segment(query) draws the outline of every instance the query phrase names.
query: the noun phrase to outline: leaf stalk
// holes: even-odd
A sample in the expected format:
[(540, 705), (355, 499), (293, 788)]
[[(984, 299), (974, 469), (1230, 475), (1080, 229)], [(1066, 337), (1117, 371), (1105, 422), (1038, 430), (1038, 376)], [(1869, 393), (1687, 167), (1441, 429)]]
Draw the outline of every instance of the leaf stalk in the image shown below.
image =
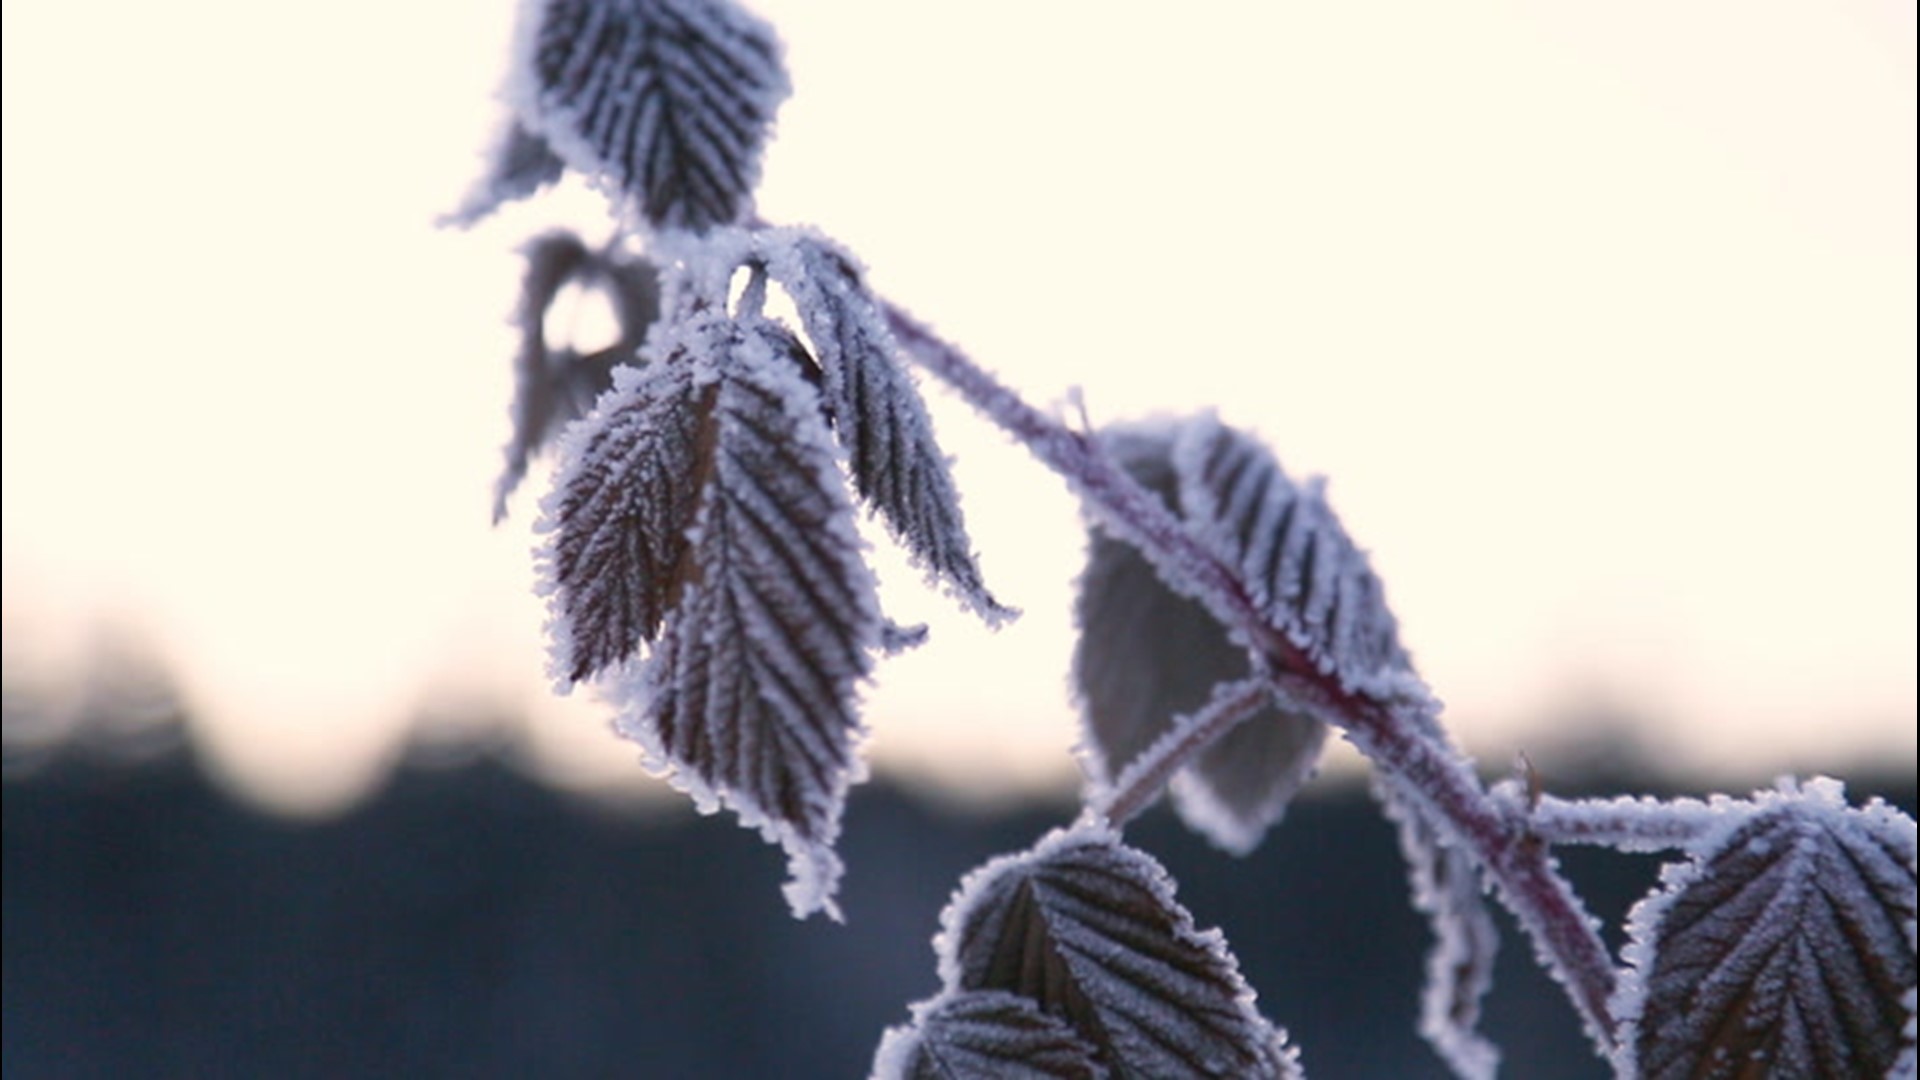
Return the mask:
[[(1068, 429), (1030, 404), (910, 314), (889, 303), (887, 323), (913, 360), (1026, 445), (1034, 455), (1068, 481), (1110, 534), (1135, 546), (1173, 588), (1205, 605), (1249, 651), (1274, 692), (1310, 707), (1320, 718), (1344, 731), (1351, 742), (1476, 859), (1566, 992), (1600, 1054), (1609, 1055), (1617, 1039), (1617, 1025), (1608, 1008), (1616, 971), (1592, 918), (1554, 867), (1547, 844), (1524, 830), (1474, 775), (1465, 758), (1445, 741), (1424, 694), (1393, 701), (1352, 689), (1317, 668), (1293, 642), (1261, 614), (1239, 570), (1216, 557), (1155, 497), (1102, 452), (1091, 437)], [(1235, 708), (1253, 690), (1244, 688), (1195, 727), (1194, 737), (1180, 739), (1107, 803), (1107, 814), (1117, 825), (1139, 811), (1170, 776), (1233, 726)]]

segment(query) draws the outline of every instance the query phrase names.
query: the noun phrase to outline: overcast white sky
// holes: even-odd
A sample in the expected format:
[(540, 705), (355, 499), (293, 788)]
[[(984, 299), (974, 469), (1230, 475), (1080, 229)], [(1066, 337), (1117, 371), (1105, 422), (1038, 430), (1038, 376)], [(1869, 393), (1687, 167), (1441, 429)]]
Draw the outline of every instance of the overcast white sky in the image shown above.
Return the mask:
[[(1292, 470), (1329, 474), (1334, 503), (1380, 569), (1411, 646), (1468, 747), (1493, 759), (1566, 740), (1570, 715), (1618, 708), (1644, 716), (1655, 743), (1692, 761), (1740, 771), (1830, 766), (1867, 753), (1913, 760), (1915, 705), (1915, 89), (1913, 4), (1899, 0), (1565, 4), (1455, 2), (1133, 5), (783, 0), (754, 4), (783, 30), (795, 86), (767, 161), (760, 209), (772, 220), (816, 223), (861, 253), (877, 283), (1042, 404), (1081, 386), (1095, 420), (1210, 406), (1265, 435)], [(622, 776), (638, 768), (591, 701), (549, 702), (528, 550), (532, 492), (505, 528), (488, 530), (489, 489), (506, 429), (516, 244), (557, 221), (604, 229), (594, 197), (567, 189), (461, 235), (432, 229), (479, 167), (514, 3), (107, 3), (4, 8), (4, 610), (6, 680), (51, 686), (105, 633), (133, 634), (182, 680), (200, 747), (242, 787), (289, 804), (335, 801), (367, 783), (415, 713), (474, 704), (536, 716), (542, 753)], [(1076, 515), (1061, 486), (940, 390), (931, 390), (991, 585), (1028, 615), (998, 636), (976, 630), (893, 561), (882, 570), (895, 614), (934, 623), (932, 645), (882, 667), (867, 710), (882, 761), (968, 783), (1009, 784), (1066, 774), (1069, 588), (1081, 555)]]

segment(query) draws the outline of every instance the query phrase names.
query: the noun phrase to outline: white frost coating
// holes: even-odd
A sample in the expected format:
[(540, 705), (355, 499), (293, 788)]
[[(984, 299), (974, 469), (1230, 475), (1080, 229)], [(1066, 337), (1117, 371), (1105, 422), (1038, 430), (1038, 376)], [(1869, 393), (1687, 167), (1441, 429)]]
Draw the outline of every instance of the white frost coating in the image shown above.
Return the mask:
[[(1217, 595), (1204, 584), (1213, 577), (1210, 565), (1186, 559), (1186, 545), (1140, 543), (1144, 529), (1164, 520), (1179, 537), (1208, 557), (1223, 561), (1181, 517), (1179, 507), (1170, 507), (1120, 466), (1116, 443), (1133, 438), (1169, 446), (1174, 443), (1187, 420), (1166, 415), (1107, 427), (1098, 439), (1086, 441), (1098, 471), (1086, 476), (1068, 475), (1067, 479), (1085, 492), (1081, 505), (1090, 523), (1131, 544), (1147, 559), (1168, 589), (1206, 605), (1226, 627), (1235, 626), (1234, 611), (1220, 606)], [(1109, 512), (1107, 502), (1114, 502), (1119, 512)]]
[(1914, 1080), (1916, 1073), (1916, 1048), (1917, 1038), (1916, 1019), (1916, 992), (1910, 989), (1904, 994), (1903, 1003), (1907, 1013), (1907, 1018), (1902, 1034), (1905, 1045), (1899, 1058), (1887, 1074), (1889, 1080)]
[(1494, 785), (1491, 794), (1507, 814), (1536, 837), (1551, 844), (1584, 844), (1610, 847), (1619, 851), (1641, 853), (1694, 849), (1706, 833), (1724, 826), (1729, 815), (1742, 816), (1752, 813), (1753, 803), (1716, 794), (1706, 801), (1690, 798), (1663, 799), (1628, 796), (1605, 799), (1564, 799), (1548, 795), (1532, 796), (1520, 781), (1508, 779)]
[(1095, 1059), (1095, 1051), (1065, 1021), (1045, 1011), (1031, 999), (1002, 991), (945, 991), (910, 1007), (911, 1024), (890, 1029), (882, 1036), (871, 1075), (875, 1080), (899, 1080), (936, 1076), (944, 1080), (1089, 1080), (1107, 1075)]
[[(671, 309), (726, 308), (737, 271), (746, 266), (779, 284), (791, 299), (809, 342), (838, 455), (865, 506), (878, 516), (930, 582), (996, 628), (1019, 614), (998, 602), (986, 588), (968, 537), (949, 463), (937, 443), (916, 382), (878, 300), (864, 285), (859, 260), (814, 229), (793, 227), (720, 228), (698, 237), (664, 234), (652, 245), (655, 255), (676, 264), (664, 288)], [(740, 317), (757, 317), (759, 303), (743, 299)]]
[[(1613, 983), (1613, 966), (1599, 938), (1600, 921), (1587, 912), (1548, 857), (1540, 872), (1527, 881), (1520, 876), (1528, 867), (1522, 862), (1518, 871), (1509, 866), (1505, 877), (1489, 871), (1490, 882), (1499, 886), (1494, 892), (1525, 930), (1540, 968), (1564, 988), (1581, 1013), (1583, 1029), (1597, 1048), (1609, 1045), (1612, 1038), (1595, 1011), (1605, 1003), (1597, 1000), (1588, 1008), (1585, 990)], [(1398, 726), (1404, 731), (1420, 733), (1434, 751), (1421, 766), (1394, 771), (1378, 770), (1373, 774), (1386, 793), (1412, 807), (1428, 808), (1430, 793), (1477, 788), (1471, 759), (1448, 742), (1432, 712), (1439, 706), (1430, 698), (1416, 700), (1410, 697), (1394, 706)], [(1462, 830), (1462, 820), (1423, 810), (1424, 822), (1434, 830), (1437, 844), (1465, 852), (1486, 851)], [(1347, 736), (1367, 756), (1379, 761), (1381, 750), (1363, 729), (1348, 729)], [(1542, 896), (1549, 889), (1559, 891), (1552, 897)]]
[[(1079, 751), (1090, 786), (1088, 804), (1104, 807), (1116, 823), (1125, 821), (1155, 799), (1171, 778), (1175, 807), (1188, 824), (1222, 849), (1244, 855), (1280, 817), (1288, 801), (1316, 767), (1326, 734), (1325, 718), (1286, 691), (1270, 692), (1249, 651), (1204, 605), (1169, 588), (1153, 565), (1130, 544), (1108, 536), (1100, 525), (1090, 522), (1087, 562), (1078, 582), (1075, 615), (1079, 632), (1073, 656), (1073, 680), (1083, 722)], [(1172, 505), (1179, 495), (1171, 453), (1177, 428), (1149, 424), (1115, 426), (1100, 433), (1099, 446), (1148, 492)], [(1265, 479), (1247, 470), (1256, 489)]]
[[(961, 987), (962, 975), (958, 958), (958, 932), (973, 916), (984, 887), (1005, 874), (1038, 864), (1057, 851), (1086, 844), (1118, 845), (1124, 843), (1120, 833), (1099, 819), (1084, 817), (1073, 826), (1051, 830), (1029, 850), (995, 857), (964, 875), (940, 917), (940, 926), (933, 943), (937, 961), (937, 972), (944, 988), (955, 989)], [(1167, 878), (1164, 869), (1159, 869), (1162, 880)], [(1157, 863), (1146, 860), (1157, 868)]]
[[(1870, 948), (1881, 962), (1898, 968), (1903, 944), (1907, 979), (1913, 978), (1915, 941), (1913, 919), (1901, 919), (1900, 941), (1877, 940), (1869, 914), (1884, 903), (1883, 894), (1903, 895), (1907, 911), (1913, 911), (1915, 821), (1876, 798), (1860, 809), (1847, 806), (1842, 783), (1823, 777), (1801, 783), (1782, 777), (1774, 790), (1757, 792), (1751, 801), (1714, 800), (1710, 822), (1689, 846), (1690, 859), (1663, 866), (1658, 887), (1629, 912), (1621, 976), (1609, 1007), (1619, 1023), (1620, 1037), (1613, 1064), (1620, 1077), (1641, 1076), (1640, 1055), (1666, 923), (1673, 910), (1699, 888), (1737, 889), (1741, 904), (1716, 906), (1713, 914), (1731, 925), (1703, 930), (1689, 923), (1675, 933), (1705, 938), (1716, 951), (1710, 962), (1689, 952), (1676, 961), (1686, 966), (1672, 978), (1683, 980), (1688, 1001), (1710, 1002), (1732, 993), (1747, 1008), (1765, 1007), (1774, 977), (1823, 988), (1837, 1009), (1872, 1001), (1873, 988), (1834, 982), (1859, 969), (1844, 965), (1837, 954), (1853, 948)], [(1904, 1030), (1905, 1045), (1893, 1060), (1886, 1075), (1912, 1075), (1913, 991), (1910, 981), (1902, 996), (1908, 1015)], [(1825, 897), (1827, 919), (1845, 918), (1849, 928), (1839, 940), (1826, 936), (1822, 918), (1802, 915), (1813, 892)], [(1796, 1034), (1837, 1031), (1844, 1022), (1817, 1009), (1797, 1013)], [(1789, 967), (1776, 972), (1757, 965), (1754, 956), (1772, 963), (1785, 956), (1838, 965), (1825, 970)], [(1753, 881), (1721, 883), (1710, 878), (1724, 857), (1734, 862), (1732, 873), (1753, 872)], [(1880, 877), (1875, 853), (1900, 860), (1904, 876)], [(1758, 833), (1733, 847), (1741, 832), (1757, 825), (1790, 841), (1783, 846)], [(1813, 1069), (1832, 1061), (1776, 1061), (1776, 1068)], [(1828, 851), (1846, 851), (1841, 874), (1822, 855)], [(1680, 1037), (1669, 1029), (1656, 1036), (1665, 1045)], [(1684, 1018), (1662, 1016), (1669, 1026)], [(1755, 894), (1761, 875), (1768, 884)], [(1726, 1023), (1709, 1012), (1708, 1021)]]
[(690, 311), (697, 308), (723, 311), (728, 309), (732, 283), (737, 271), (754, 259), (757, 247), (753, 232), (745, 227), (717, 228), (697, 237), (669, 234), (655, 238), (649, 246), (657, 255), (673, 264), (669, 293), (676, 310)]
[(870, 1080), (897, 1080), (908, 1075), (911, 1056), (919, 1049), (921, 1041), (918, 1016), (923, 1008), (938, 1002), (940, 997), (911, 1006), (916, 1021), (908, 1024), (893, 1026), (886, 1029), (876, 1050), (873, 1066), (869, 1074)]
[[(611, 583), (608, 602), (670, 600), (645, 661), (621, 655), (607, 687), (619, 713), (616, 729), (644, 747), (648, 768), (664, 772), (706, 812), (722, 804), (787, 852), (791, 880), (784, 891), (797, 916), (821, 910), (838, 919), (832, 898), (843, 869), (834, 852), (846, 790), (865, 775), (858, 754), (857, 690), (882, 642), (883, 621), (819, 398), (799, 369), (791, 335), (763, 319), (731, 320), (712, 308), (683, 316), (658, 335), (647, 367), (621, 374), (605, 403), (614, 407), (666, 386), (681, 401), (703, 387), (708, 413), (700, 424), (682, 425), (681, 474), (658, 479), (659, 462), (644, 460), (637, 474), (620, 474), (628, 459), (598, 461), (587, 452), (596, 430), (585, 423), (565, 436), (562, 491), (574, 470), (595, 469), (590, 490), (698, 484), (697, 505), (684, 537), (644, 565), (674, 567), (673, 589)], [(552, 607), (556, 675), (578, 679), (576, 615), (599, 584), (591, 575), (566, 589), (556, 576), (560, 548), (551, 545), (542, 560)], [(645, 502), (582, 503), (550, 503), (542, 525), (558, 539), (583, 505), (615, 528), (638, 529), (637, 537), (611, 542), (611, 558), (652, 545), (663, 527)], [(576, 576), (623, 566), (578, 558)]]
[[(815, 542), (835, 548), (840, 556), (830, 569), (817, 561), (799, 561), (800, 575), (814, 595), (852, 600), (856, 607), (831, 617), (837, 625), (857, 628), (861, 638), (853, 642), (852, 666), (834, 675), (835, 690), (845, 717), (817, 729), (808, 722), (833, 704), (788, 697), (784, 687), (804, 684), (809, 670), (836, 654), (835, 634), (809, 613), (792, 614), (776, 611), (749, 617), (738, 628), (755, 647), (750, 652), (784, 673), (777, 679), (756, 681), (786, 721), (779, 730), (799, 742), (807, 759), (830, 761), (834, 767), (826, 789), (809, 793), (809, 802), (824, 809), (825, 822), (816, 822), (812, 839), (740, 788), (723, 789), (720, 794), (748, 826), (755, 826), (787, 851), (792, 880), (783, 890), (797, 917), (821, 909), (837, 920), (840, 914), (831, 899), (843, 867), (833, 850), (847, 788), (860, 771), (857, 744), (864, 732), (851, 712), (854, 683), (866, 673), (869, 653), (878, 646), (880, 621), (871, 575), (858, 553), (864, 549), (843, 504), (826, 520), (790, 526), (814, 535), (778, 538)], [(785, 357), (776, 355), (763, 334), (748, 334), (732, 354), (736, 365), (778, 392), (786, 412), (788, 449), (801, 449), (827, 471), (810, 479), (814, 491), (845, 495), (835, 464), (835, 449), (820, 421), (816, 396)], [(750, 508), (743, 517), (779, 521), (786, 515), (761, 486), (763, 479), (729, 473), (731, 458), (722, 454), (720, 484)], [(728, 445), (728, 411), (722, 410), (721, 444)], [(772, 751), (748, 745), (745, 753), (764, 755)], [(751, 738), (753, 727), (740, 730), (743, 743)], [(820, 745), (821, 738), (839, 739), (838, 745)]]
[[(1313, 704), (1292, 699), (1262, 676), (1218, 684), (1200, 709), (1172, 717), (1165, 732), (1138, 754), (1109, 786), (1100, 779), (1109, 773), (1097, 746), (1088, 749), (1099, 770), (1089, 774), (1088, 805), (1099, 808), (1118, 825), (1144, 808), (1164, 785), (1171, 791), (1176, 810), (1188, 826), (1228, 853), (1244, 856), (1256, 848), (1268, 829), (1279, 822), (1293, 796), (1315, 772), (1329, 725), (1316, 718)], [(1184, 760), (1188, 763), (1168, 777), (1171, 763)]]
[[(728, 789), (717, 790), (703, 781), (696, 772), (681, 766), (666, 751), (646, 711), (648, 696), (645, 667), (637, 664), (617, 674), (602, 691), (610, 703), (620, 709), (613, 723), (616, 733), (641, 747), (643, 768), (687, 796), (701, 815), (712, 816), (724, 806), (733, 811), (742, 826), (757, 830), (765, 842), (780, 845), (787, 857), (788, 882), (781, 889), (794, 917), (803, 919), (819, 911), (838, 923), (845, 919), (834, 898), (845, 868), (835, 849), (839, 831), (838, 817), (820, 840), (808, 840), (786, 823), (770, 816), (754, 801)], [(867, 778), (861, 757), (854, 756), (855, 766), (833, 795), (842, 801), (849, 786)]]
[[(967, 875), (942, 915), (935, 946), (944, 991), (1030, 988), (1049, 996), (1044, 1007), (1064, 1014), (1098, 1050), (1104, 1065), (1152, 1075), (1176, 1061), (1206, 1061), (1214, 1075), (1298, 1075), (1283, 1033), (1261, 1017), (1220, 932), (1198, 929), (1174, 897), (1174, 882), (1157, 861), (1123, 844), (1115, 831), (1090, 814), (1075, 826), (1050, 832), (1028, 851), (994, 859)], [(1047, 973), (998, 969), (992, 959), (1008, 919), (1017, 919), (1021, 934), (1041, 933), (1039, 962)], [(1144, 935), (1167, 935), (1151, 951), (1134, 951), (1127, 943)], [(1011, 979), (1020, 986), (1002, 986), (989, 979)]]
[(1427, 916), (1435, 939), (1427, 957), (1418, 1031), (1458, 1076), (1475, 1080), (1491, 1080), (1498, 1072), (1500, 1049), (1476, 1030), (1484, 997), (1490, 991), (1499, 940), (1498, 931), (1484, 902), (1481, 873), (1471, 857), (1442, 841), (1442, 832), (1424, 816), (1417, 803), (1410, 800), (1380, 774), (1375, 774), (1374, 791), (1389, 819), (1395, 824), (1402, 853), (1407, 862), (1413, 906)]
[[(599, 397), (591, 412), (566, 426), (557, 441), (559, 466), (549, 493), (542, 498), (534, 532), (545, 538), (535, 551), (536, 574), (535, 593), (547, 599), (548, 615), (545, 628), (550, 645), (548, 669), (556, 695), (568, 694), (575, 682), (577, 633), (573, 608), (579, 600), (560, 587), (558, 546), (567, 499), (578, 485), (594, 481), (581, 470), (602, 466), (588, 451), (614, 418), (627, 419), (629, 412), (659, 401), (671, 405), (718, 378), (713, 368), (702, 360), (713, 328), (706, 323), (676, 327), (677, 332), (659, 335), (643, 366), (620, 366), (613, 371), (613, 386)], [(655, 455), (666, 454), (668, 447), (653, 441), (654, 433), (642, 431), (635, 436)], [(685, 529), (692, 523), (657, 519), (650, 524), (657, 530)]]
[[(1097, 747), (1092, 751), (1101, 761), (1101, 770), (1089, 783), (1109, 796), (1136, 789), (1156, 791), (1167, 782), (1167, 764), (1192, 743), (1216, 739), (1245, 718), (1267, 695), (1264, 678), (1248, 678), (1214, 686), (1205, 705), (1189, 713), (1173, 716), (1167, 728), (1155, 741), (1133, 758), (1107, 788), (1096, 777), (1107, 775), (1109, 770)], [(1108, 800), (1088, 801), (1091, 806), (1103, 806)]]
[(767, 134), (778, 107), (790, 91), (777, 36), (766, 23), (727, 0), (522, 0), (504, 97), (524, 127), (609, 197), (626, 225), (696, 232), (740, 220), (749, 210)]
[(1174, 806), (1186, 823), (1229, 854), (1248, 855), (1271, 828), (1279, 824), (1296, 793), (1316, 774), (1330, 726), (1311, 703), (1290, 698), (1283, 690), (1269, 683), (1265, 693), (1268, 707), (1211, 746), (1200, 757), (1174, 777), (1171, 789)]
[(902, 349), (886, 319), (880, 301), (865, 287), (861, 263), (847, 250), (811, 229), (765, 229), (756, 234), (757, 254), (772, 277), (788, 291), (819, 362), (836, 436), (845, 451), (847, 468), (860, 495), (930, 580), (995, 628), (1018, 614), (1000, 603), (987, 591), (973, 552), (948, 462), (935, 437), (915, 377), (902, 361)]
[(1412, 666), (1398, 640), (1397, 626), (1364, 553), (1357, 548), (1326, 502), (1324, 480), (1316, 477), (1295, 485), (1263, 443), (1222, 423), (1209, 411), (1180, 424), (1173, 443), (1172, 459), (1179, 484), (1179, 510), (1193, 535), (1222, 561), (1236, 568), (1266, 620), (1304, 653), (1320, 672), (1336, 677), (1344, 691), (1374, 696), (1394, 685), (1394, 677)]
[(1244, 857), (1257, 848), (1269, 829), (1281, 822), (1292, 799), (1316, 773), (1328, 729), (1325, 724), (1316, 722), (1311, 729), (1303, 752), (1289, 759), (1285, 767), (1275, 776), (1264, 800), (1248, 812), (1229, 804), (1196, 768), (1188, 767), (1176, 774), (1169, 786), (1172, 801), (1182, 820), (1226, 853)]

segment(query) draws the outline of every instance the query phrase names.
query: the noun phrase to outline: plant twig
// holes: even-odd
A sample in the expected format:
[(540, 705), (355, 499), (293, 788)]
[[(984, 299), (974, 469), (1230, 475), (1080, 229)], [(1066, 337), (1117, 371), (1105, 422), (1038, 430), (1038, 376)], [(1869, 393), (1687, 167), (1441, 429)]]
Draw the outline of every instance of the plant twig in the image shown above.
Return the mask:
[(1091, 807), (1115, 827), (1120, 827), (1149, 807), (1180, 768), (1271, 700), (1270, 682), (1262, 676), (1220, 684), (1206, 704), (1192, 714), (1178, 719), (1169, 733), (1146, 749), (1116, 778), (1112, 788)]
[[(1154, 496), (1099, 450), (1090, 437), (1067, 429), (1031, 405), (905, 311), (888, 304), (888, 323), (913, 359), (1015, 437), (1071, 484), (1112, 535), (1131, 543), (1159, 570), (1169, 586), (1203, 603), (1250, 652), (1276, 692), (1309, 706), (1321, 719), (1344, 730), (1358, 748), (1435, 819), (1436, 824), (1474, 855), (1568, 994), (1600, 1052), (1610, 1053), (1617, 1035), (1607, 1004), (1614, 985), (1614, 967), (1592, 919), (1551, 863), (1548, 846), (1521, 828), (1478, 780), (1463, 757), (1443, 740), (1424, 696), (1412, 705), (1381, 700), (1347, 688), (1313, 664), (1296, 644), (1260, 614), (1238, 569), (1219, 560)], [(1210, 740), (1184, 739), (1153, 768), (1168, 775), (1191, 760)]]
[(1707, 832), (1726, 821), (1738, 802), (1718, 795), (1712, 802), (1686, 798), (1667, 800), (1626, 796), (1608, 799), (1564, 799), (1548, 795), (1534, 798), (1520, 794), (1509, 781), (1494, 786), (1492, 797), (1507, 809), (1529, 834), (1548, 844), (1578, 844), (1602, 846), (1625, 852), (1653, 852), (1686, 849)]

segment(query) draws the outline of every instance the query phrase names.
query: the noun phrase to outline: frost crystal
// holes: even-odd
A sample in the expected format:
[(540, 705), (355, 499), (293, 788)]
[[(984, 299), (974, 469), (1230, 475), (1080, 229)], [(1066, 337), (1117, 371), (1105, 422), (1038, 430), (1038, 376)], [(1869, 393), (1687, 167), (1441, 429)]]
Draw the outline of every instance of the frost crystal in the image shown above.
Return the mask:
[(656, 247), (671, 251), (680, 262), (663, 286), (670, 307), (726, 307), (741, 269), (751, 272), (739, 302), (743, 310), (757, 310), (770, 279), (790, 296), (813, 351), (800, 350), (801, 368), (820, 391), (824, 412), (861, 501), (884, 520), (892, 534), (926, 573), (992, 626), (1018, 615), (989, 594), (973, 554), (948, 464), (935, 439), (925, 406), (877, 299), (864, 285), (853, 257), (813, 230), (787, 228), (719, 229), (693, 240), (673, 238)]
[[(567, 164), (632, 202), (655, 227), (697, 232), (736, 221), (746, 212), (758, 174), (760, 155), (777, 108), (790, 89), (772, 28), (727, 0), (531, 0), (522, 26), (513, 94), (520, 122)], [(495, 181), (494, 190), (511, 188), (511, 182)]]
[(1221, 557), (1239, 567), (1258, 607), (1325, 673), (1337, 676), (1345, 688), (1391, 697), (1393, 686), (1412, 666), (1399, 641), (1396, 621), (1387, 607), (1380, 582), (1326, 502), (1322, 483), (1294, 484), (1263, 444), (1205, 414), (1180, 426), (1171, 452), (1183, 515)]
[[(555, 534), (548, 548), (556, 675), (573, 682), (614, 667), (624, 672), (611, 691), (622, 712), (617, 726), (707, 806), (723, 802), (788, 850), (795, 879), (788, 895), (798, 914), (827, 909), (841, 868), (832, 851), (847, 786), (857, 777), (855, 687), (869, 671), (883, 628), (846, 492), (814, 389), (798, 367), (799, 343), (775, 324), (757, 319), (732, 320), (697, 314), (663, 337), (661, 356), (639, 374), (621, 373), (619, 387), (569, 439), (569, 459), (543, 525)], [(643, 663), (631, 664), (644, 640), (654, 645)]]
[(702, 491), (712, 478), (714, 431), (712, 373), (700, 370), (696, 352), (681, 344), (643, 369), (624, 367), (615, 372), (615, 386), (589, 417), (569, 429), (562, 444), (563, 462), (537, 528), (551, 534), (541, 557), (551, 616), (552, 670), (562, 690), (635, 656), (644, 641), (652, 641), (685, 587), (697, 576), (688, 538)]
[(1163, 867), (1101, 826), (1085, 825), (1052, 833), (1028, 852), (995, 860), (969, 875), (942, 918), (942, 932), (936, 942), (945, 996), (997, 990), (1032, 1001), (1046, 1014), (1063, 1019), (1093, 1049), (1097, 1064), (1125, 1076), (1295, 1077), (1299, 1073), (1284, 1035), (1256, 1012), (1253, 996), (1218, 931), (1200, 931), (1173, 896), (1173, 884)]
[(1460, 1077), (1490, 1079), (1497, 1073), (1499, 1049), (1477, 1031), (1482, 1001), (1491, 989), (1499, 936), (1483, 894), (1480, 871), (1469, 854), (1448, 844), (1411, 798), (1398, 793), (1388, 780), (1376, 778), (1374, 792), (1397, 827), (1401, 849), (1408, 864), (1413, 906), (1428, 917), (1435, 939), (1427, 958), (1419, 1031)]
[(1622, 1024), (1620, 1071), (1651, 1078), (1744, 1076), (1756, 1068), (1781, 1076), (1887, 1076), (1910, 1051), (1911, 1004), (1915, 986), (1915, 829), (1913, 820), (1879, 803), (1849, 810), (1836, 783), (1818, 780), (1804, 789), (1766, 795), (1740, 811), (1728, 808), (1722, 827), (1701, 838), (1692, 861), (1667, 867), (1660, 886), (1629, 918), (1628, 969), (1611, 1006)]
[(789, 291), (822, 368), (825, 395), (839, 440), (847, 452), (850, 472), (861, 497), (885, 519), (894, 535), (928, 573), (948, 585), (962, 602), (993, 624), (1015, 615), (989, 595), (975, 561), (948, 466), (934, 437), (919, 390), (900, 359), (900, 350), (877, 299), (866, 287), (854, 256), (818, 234), (803, 230), (768, 230), (758, 237), (771, 275)]
[[(1096, 531), (1090, 536), (1088, 564), (1080, 583), (1076, 616), (1081, 631), (1074, 656), (1075, 682), (1084, 706), (1088, 762), (1097, 782), (1112, 783), (1141, 752), (1168, 733), (1177, 716), (1189, 715), (1205, 703), (1215, 686), (1251, 673), (1245, 650), (1235, 645), (1217, 620), (1197, 602), (1173, 592), (1135, 548)], [(1307, 714), (1267, 707), (1239, 724), (1174, 780), (1175, 805), (1186, 823), (1228, 851), (1251, 851), (1316, 767), (1326, 732), (1325, 725)], [(1180, 513), (1178, 482), (1171, 460), (1173, 434), (1157, 428), (1120, 428), (1102, 435), (1101, 444), (1136, 480)]]
[(1066, 1022), (1046, 1012), (1031, 999), (1000, 991), (973, 991), (942, 996), (917, 1008), (912, 1026), (888, 1030), (876, 1055), (873, 1080), (1094, 1080), (1109, 1074), (1095, 1060), (1093, 1051)]

